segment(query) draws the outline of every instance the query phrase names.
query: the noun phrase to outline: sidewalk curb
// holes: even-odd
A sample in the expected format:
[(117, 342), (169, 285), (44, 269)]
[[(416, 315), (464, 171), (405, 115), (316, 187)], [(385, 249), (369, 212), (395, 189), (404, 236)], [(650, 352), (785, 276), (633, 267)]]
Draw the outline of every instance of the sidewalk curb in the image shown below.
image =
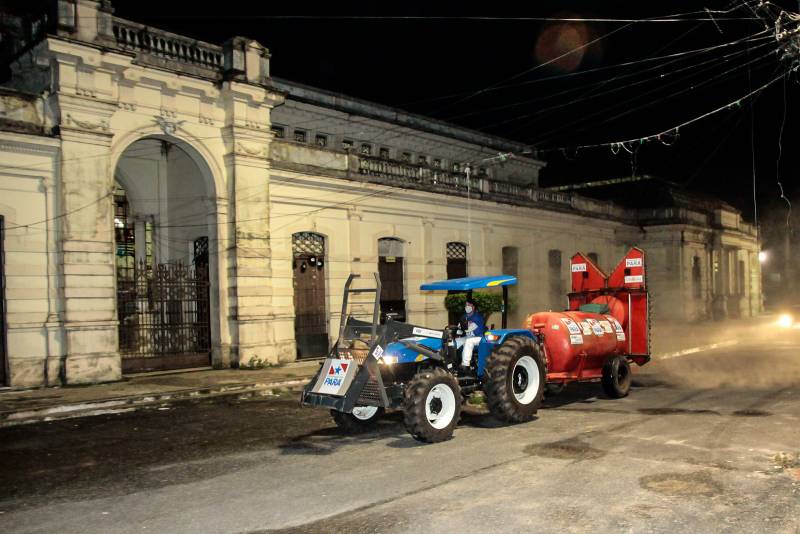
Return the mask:
[(192, 388), (156, 394), (150, 393), (118, 397), (114, 398), (53, 406), (37, 409), (15, 410), (0, 412), (0, 428), (32, 423), (98, 415), (129, 412), (143, 407), (168, 404), (188, 400), (236, 395), (269, 395), (273, 389), (307, 384), (309, 377), (275, 382), (242, 383), (211, 387)]

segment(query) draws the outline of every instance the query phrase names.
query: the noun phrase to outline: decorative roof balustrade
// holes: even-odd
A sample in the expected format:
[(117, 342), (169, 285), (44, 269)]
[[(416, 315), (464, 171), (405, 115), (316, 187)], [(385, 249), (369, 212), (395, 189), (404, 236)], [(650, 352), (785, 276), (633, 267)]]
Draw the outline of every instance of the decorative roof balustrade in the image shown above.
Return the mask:
[[(444, 193), (451, 191), (460, 196), (467, 193), (467, 173), (443, 170), (396, 160), (352, 153), (349, 157), (356, 160), (356, 166), (359, 174), (380, 179), (381, 183), (393, 182), (399, 187), (410, 187), (429, 190), (433, 192)], [(470, 175), (469, 188), (471, 197), (483, 200), (532, 206), (538, 203), (556, 204), (566, 208), (572, 208), (572, 196), (568, 193), (539, 190), (528, 185), (494, 180)]]
[(144, 62), (154, 62), (160, 65), (167, 64), (172, 68), (182, 71), (181, 66), (212, 71), (221, 76), (224, 65), (223, 50), (221, 46), (192, 39), (130, 21), (114, 17), (112, 25), (113, 34), (117, 45), (120, 49), (134, 52), (141, 55)]

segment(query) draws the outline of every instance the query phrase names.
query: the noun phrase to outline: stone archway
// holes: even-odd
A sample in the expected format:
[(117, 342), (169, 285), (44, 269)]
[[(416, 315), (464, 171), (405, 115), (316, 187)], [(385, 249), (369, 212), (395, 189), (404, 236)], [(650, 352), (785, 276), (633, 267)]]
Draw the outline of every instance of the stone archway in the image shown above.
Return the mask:
[(123, 372), (133, 372), (207, 366), (211, 364), (212, 340), (218, 338), (218, 308), (215, 296), (217, 265), (215, 195), (202, 158), (187, 145), (158, 137), (145, 137), (126, 147), (115, 166), (114, 219), (118, 333)]

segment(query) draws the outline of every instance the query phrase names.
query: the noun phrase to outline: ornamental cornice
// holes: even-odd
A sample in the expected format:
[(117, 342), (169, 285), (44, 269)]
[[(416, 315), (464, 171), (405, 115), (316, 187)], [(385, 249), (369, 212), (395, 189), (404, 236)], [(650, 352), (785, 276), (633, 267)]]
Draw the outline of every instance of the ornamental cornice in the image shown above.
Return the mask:
[[(37, 136), (36, 141), (0, 139), (0, 150), (8, 152), (23, 154), (51, 156), (57, 154), (59, 150), (58, 141), (48, 138), (44, 138)], [(41, 142), (46, 139), (48, 144)]]
[(254, 144), (245, 143), (241, 141), (236, 141), (234, 145), (234, 153), (241, 155), (244, 155), (262, 158), (268, 158), (268, 150), (266, 145)]
[(79, 117), (69, 112), (67, 112), (63, 121), (62, 120), (62, 125), (73, 126), (79, 129), (91, 132), (108, 132), (110, 128), (109, 121), (108, 119), (100, 119), (83, 117)]

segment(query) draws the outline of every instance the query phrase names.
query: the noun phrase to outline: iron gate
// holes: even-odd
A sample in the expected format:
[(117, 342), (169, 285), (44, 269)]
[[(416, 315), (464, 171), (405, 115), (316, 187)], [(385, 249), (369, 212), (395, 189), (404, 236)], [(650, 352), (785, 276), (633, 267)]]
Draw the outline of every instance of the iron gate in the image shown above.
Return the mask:
[(118, 280), (118, 301), (119, 341), (123, 372), (184, 368), (210, 365), (210, 328), (209, 283), (207, 266), (201, 263), (194, 266), (187, 266), (180, 263), (157, 264), (152, 270), (143, 262), (137, 264), (132, 277)]

